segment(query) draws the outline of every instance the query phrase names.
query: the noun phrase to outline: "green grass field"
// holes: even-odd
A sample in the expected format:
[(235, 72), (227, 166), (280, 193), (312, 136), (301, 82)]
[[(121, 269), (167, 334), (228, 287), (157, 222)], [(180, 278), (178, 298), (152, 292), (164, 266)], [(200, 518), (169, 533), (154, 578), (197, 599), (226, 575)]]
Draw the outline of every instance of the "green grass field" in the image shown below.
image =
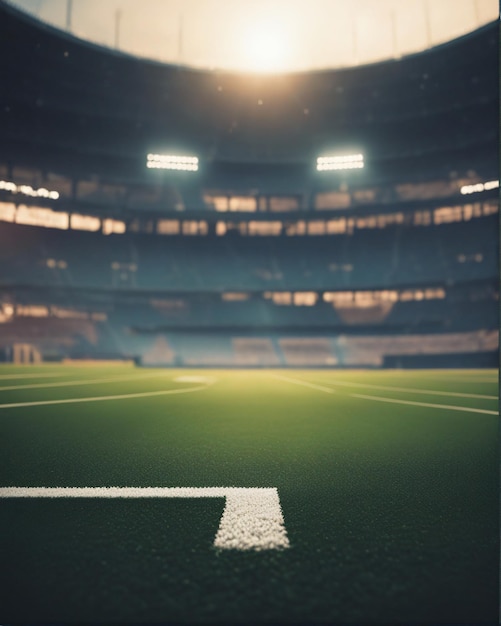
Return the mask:
[(129, 366), (44, 366), (0, 368), (1, 487), (264, 487), (277, 489), (290, 548), (254, 550), (222, 549), (213, 546), (225, 504), (225, 498), (0, 498), (1, 622), (125, 622), (226, 623), (303, 622), (406, 624), (498, 624), (499, 519), (498, 384), (496, 371), (393, 371), (263, 370), (258, 371), (139, 369)]

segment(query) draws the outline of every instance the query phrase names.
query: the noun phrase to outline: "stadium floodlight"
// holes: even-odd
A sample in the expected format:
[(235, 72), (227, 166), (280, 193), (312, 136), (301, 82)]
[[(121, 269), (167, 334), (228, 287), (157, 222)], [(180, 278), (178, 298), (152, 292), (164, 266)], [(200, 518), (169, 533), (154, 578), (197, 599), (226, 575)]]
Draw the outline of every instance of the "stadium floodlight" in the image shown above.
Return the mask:
[(151, 154), (151, 153), (147, 155), (147, 167), (151, 169), (166, 169), (182, 171), (198, 171), (198, 157), (178, 155), (173, 155)]
[(475, 193), (481, 192), (485, 190), (489, 190), (494, 189), (499, 187), (499, 180), (491, 180), (493, 181), (488, 181), (484, 183), (479, 183), (471, 185), (462, 186), (460, 190), (461, 194), (465, 195)]
[(326, 156), (318, 157), (316, 167), (317, 171), (347, 170), (352, 169), (362, 169), (364, 166), (364, 156), (361, 154), (348, 154), (346, 155)]
[(29, 185), (17, 185), (10, 181), (6, 181), (0, 180), (0, 190), (4, 190), (13, 193), (20, 193), (27, 196), (34, 197), (38, 197), (54, 199), (58, 199), (60, 194), (56, 191), (51, 191), (45, 188), (41, 188), (35, 189)]

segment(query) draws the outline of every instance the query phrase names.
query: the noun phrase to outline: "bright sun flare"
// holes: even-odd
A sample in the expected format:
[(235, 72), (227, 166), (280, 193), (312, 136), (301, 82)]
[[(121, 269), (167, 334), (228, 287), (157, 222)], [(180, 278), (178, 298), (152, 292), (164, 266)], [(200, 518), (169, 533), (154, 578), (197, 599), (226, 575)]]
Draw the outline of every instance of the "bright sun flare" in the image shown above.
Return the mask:
[(285, 52), (284, 37), (279, 27), (263, 25), (250, 31), (244, 41), (245, 65), (248, 70), (259, 72), (273, 72), (285, 69)]

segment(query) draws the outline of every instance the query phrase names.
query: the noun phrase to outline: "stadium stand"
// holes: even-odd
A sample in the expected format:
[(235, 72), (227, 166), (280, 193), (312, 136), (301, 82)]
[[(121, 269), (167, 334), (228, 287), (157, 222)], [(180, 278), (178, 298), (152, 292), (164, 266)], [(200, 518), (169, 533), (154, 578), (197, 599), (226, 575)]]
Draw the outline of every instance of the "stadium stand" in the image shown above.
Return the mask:
[(330, 340), (322, 338), (285, 338), (280, 340), (280, 346), (285, 358), (286, 365), (291, 366), (316, 366), (337, 365), (337, 360), (334, 356)]
[(253, 366), (270, 367), (279, 365), (280, 361), (273, 344), (270, 338), (233, 338), (233, 349), (235, 353), (235, 364), (239, 366)]
[[(253, 290), (257, 289), (308, 290), (315, 289), (330, 290), (384, 288), (393, 286), (432, 283), (438, 280), (453, 282), (494, 278), (497, 273), (497, 229), (498, 214), (483, 217), (468, 224), (450, 224), (423, 228), (405, 226), (348, 235), (296, 238), (264, 238), (260, 241), (239, 236), (228, 242), (216, 237), (192, 238), (175, 236), (166, 241), (155, 235), (125, 235), (107, 236), (96, 234), (62, 231), (10, 224), (1, 225), (1, 281), (48, 286), (76, 285), (89, 288), (138, 287), (143, 289), (195, 291), (205, 288), (216, 290)], [(94, 251), (86, 263), (82, 262), (89, 247)], [(27, 251), (20, 256), (20, 245)]]
[[(108, 51), (59, 32), (1, 3), (0, 8), (0, 71), (5, 89), (0, 95), (0, 345), (5, 358), (14, 342), (31, 344), (44, 358), (132, 358), (145, 365), (320, 366), (397, 366), (396, 356), (486, 353), (491, 361), (497, 348), (499, 253), (497, 126), (498, 107), (497, 28), (496, 23), (426, 52), (366, 67), (292, 75), (281, 78), (249, 78), (253, 89), (243, 89), (239, 75), (176, 68)], [(160, 142), (177, 144), (200, 157), (199, 172), (164, 172), (146, 168), (146, 155)], [(361, 145), (368, 165), (362, 170), (327, 174), (311, 171), (314, 158), (335, 146)], [(293, 100), (283, 97), (285, 86), (298, 96)], [(257, 97), (265, 103), (256, 115)]]

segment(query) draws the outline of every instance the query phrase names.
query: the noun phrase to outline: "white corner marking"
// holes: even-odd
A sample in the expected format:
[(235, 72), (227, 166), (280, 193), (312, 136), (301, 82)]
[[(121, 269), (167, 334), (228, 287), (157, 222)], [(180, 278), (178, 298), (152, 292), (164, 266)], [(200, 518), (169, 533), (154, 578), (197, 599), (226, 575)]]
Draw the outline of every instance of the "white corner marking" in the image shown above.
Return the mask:
[(222, 549), (251, 550), (257, 551), (286, 548), (290, 547), (284, 522), (277, 488), (254, 488), (216, 487), (212, 488), (148, 487), (143, 488), (127, 487), (8, 487), (0, 489), (0, 498), (192, 498), (223, 497), (227, 500), (213, 546)]

